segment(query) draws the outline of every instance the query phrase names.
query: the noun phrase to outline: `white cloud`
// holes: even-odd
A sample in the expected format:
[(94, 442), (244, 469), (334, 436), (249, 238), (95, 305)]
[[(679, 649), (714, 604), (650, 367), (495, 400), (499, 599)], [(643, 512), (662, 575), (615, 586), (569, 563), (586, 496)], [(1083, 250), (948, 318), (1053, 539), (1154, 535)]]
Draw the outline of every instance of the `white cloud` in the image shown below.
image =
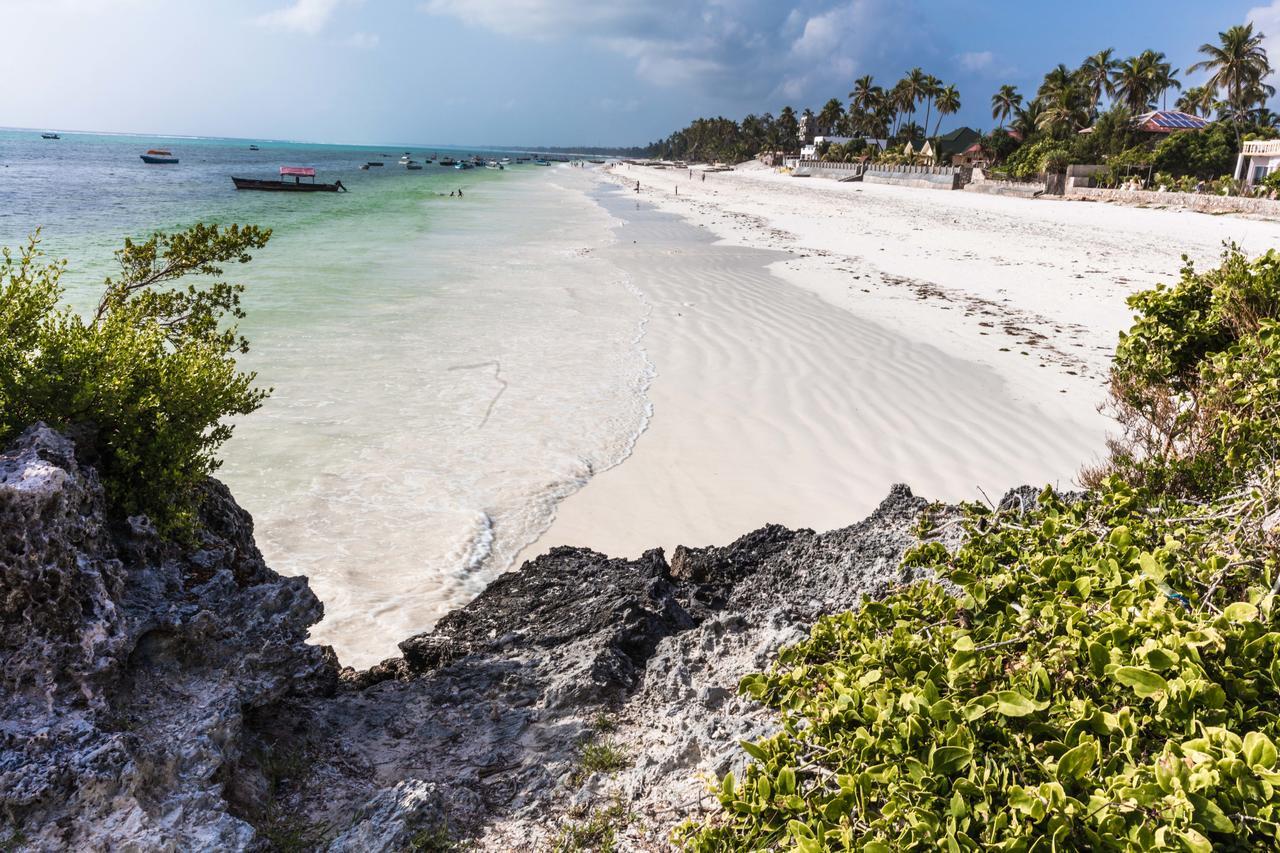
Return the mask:
[(768, 97), (823, 100), (847, 91), (855, 73), (881, 59), (908, 53), (914, 59), (923, 40), (927, 57), (936, 53), (928, 43), (928, 26), (913, 14), (914, 0), (704, 0), (594, 0), (587, 4), (577, 0), (420, 0), (421, 12), (447, 17), (509, 37), (568, 41), (605, 50), (631, 61), (636, 77), (657, 86), (698, 89), (728, 99), (758, 101)]
[(343, 0), (296, 0), (290, 5), (259, 16), (256, 20), (260, 25), (313, 35), (319, 33), (325, 26)]
[(344, 41), (349, 46), (360, 49), (371, 50), (378, 46), (380, 39), (378, 35), (364, 32), (355, 32)]
[(1280, 66), (1280, 0), (1274, 0), (1269, 6), (1261, 6), (1250, 9), (1246, 16), (1246, 22), (1253, 23), (1256, 31), (1263, 33), (1267, 36), (1264, 43), (1273, 67)]
[(992, 51), (981, 51), (977, 52), (965, 52), (958, 55), (956, 59), (960, 66), (964, 69), (971, 72), (980, 72), (990, 70), (994, 64), (995, 57)]

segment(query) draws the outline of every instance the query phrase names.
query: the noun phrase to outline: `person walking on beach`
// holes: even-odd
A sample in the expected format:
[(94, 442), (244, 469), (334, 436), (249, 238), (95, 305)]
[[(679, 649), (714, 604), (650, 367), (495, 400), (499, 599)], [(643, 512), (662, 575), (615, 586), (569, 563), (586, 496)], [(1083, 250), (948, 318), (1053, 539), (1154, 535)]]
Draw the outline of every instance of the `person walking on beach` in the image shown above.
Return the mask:
[(701, 176), (701, 181), (705, 183), (706, 175), (705, 170)]
[(640, 191), (640, 183), (638, 180), (636, 183), (635, 192), (638, 194)]
[(458, 197), (461, 198), (463, 195), (463, 191), (460, 187), (457, 192)]

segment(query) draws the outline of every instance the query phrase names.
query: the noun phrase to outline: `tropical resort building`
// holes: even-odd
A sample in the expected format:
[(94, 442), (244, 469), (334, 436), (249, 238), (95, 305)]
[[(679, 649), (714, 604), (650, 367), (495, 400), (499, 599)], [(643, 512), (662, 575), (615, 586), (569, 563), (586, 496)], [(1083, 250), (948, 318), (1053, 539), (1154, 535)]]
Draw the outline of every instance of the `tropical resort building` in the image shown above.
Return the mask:
[(1237, 180), (1243, 181), (1246, 187), (1251, 187), (1259, 183), (1273, 172), (1280, 171), (1280, 140), (1251, 140), (1244, 142), (1238, 158), (1234, 176)]
[(1139, 115), (1134, 118), (1134, 128), (1145, 132), (1167, 134), (1182, 130), (1201, 130), (1208, 126), (1210, 120), (1191, 114), (1174, 110), (1156, 110)]
[(954, 159), (980, 140), (981, 135), (978, 131), (966, 126), (962, 126), (945, 134), (930, 139), (937, 163), (947, 165), (953, 164)]

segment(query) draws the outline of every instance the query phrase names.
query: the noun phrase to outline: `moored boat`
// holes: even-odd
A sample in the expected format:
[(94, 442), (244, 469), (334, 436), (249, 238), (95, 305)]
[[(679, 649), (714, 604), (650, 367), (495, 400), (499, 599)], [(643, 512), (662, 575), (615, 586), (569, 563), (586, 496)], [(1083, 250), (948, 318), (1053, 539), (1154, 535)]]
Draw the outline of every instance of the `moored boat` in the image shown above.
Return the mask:
[(140, 156), (144, 163), (151, 164), (175, 164), (179, 163), (179, 158), (173, 156), (170, 151), (163, 149), (150, 149), (144, 154)]
[(260, 147), (256, 144), (252, 144), (248, 147), (250, 151), (260, 151)]
[(374, 168), (382, 168), (385, 164), (379, 161), (368, 161), (366, 164), (367, 167)]
[[(347, 192), (340, 179), (331, 184), (315, 182), (315, 168), (286, 166), (280, 168), (280, 180), (268, 180), (231, 177), (237, 190), (281, 191), (290, 192)], [(301, 178), (311, 178), (311, 183), (304, 183)], [(285, 180), (290, 177), (294, 178), (292, 182)]]
[(423, 170), (423, 165), (414, 160), (410, 160), (404, 164), (407, 170)]
[(454, 166), (455, 169), (460, 170), (468, 170), (474, 168), (472, 164), (466, 161), (458, 161)]
[(451, 167), (456, 165), (457, 161), (451, 157), (447, 156), (440, 159), (439, 162), (440, 165), (446, 167)]
[(47, 132), (41, 134), (41, 139), (52, 140), (57, 140), (61, 138), (59, 134)]

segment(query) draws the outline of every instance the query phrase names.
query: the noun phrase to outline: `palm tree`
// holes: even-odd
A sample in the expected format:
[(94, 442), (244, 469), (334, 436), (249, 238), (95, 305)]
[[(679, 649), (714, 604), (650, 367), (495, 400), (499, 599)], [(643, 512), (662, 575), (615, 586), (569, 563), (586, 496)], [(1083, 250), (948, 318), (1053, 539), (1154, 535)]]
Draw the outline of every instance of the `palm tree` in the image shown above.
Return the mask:
[(938, 115), (933, 134), (936, 138), (943, 117), (955, 114), (961, 108), (960, 95), (955, 85), (949, 85), (940, 91), (936, 98), (936, 104)]
[(1215, 107), (1216, 93), (1211, 87), (1192, 87), (1187, 89), (1180, 95), (1175, 104), (1175, 109), (1188, 113), (1207, 117), (1212, 115)]
[(1061, 89), (1053, 98), (1043, 101), (1043, 108), (1036, 120), (1036, 128), (1049, 131), (1055, 138), (1065, 138), (1088, 123), (1089, 119), (1088, 111), (1079, 95), (1079, 90)]
[(1062, 63), (1046, 74), (1038, 92), (1038, 96), (1050, 100), (1058, 98), (1062, 92), (1077, 87), (1077, 80), (1075, 74)]
[(799, 129), (798, 120), (792, 107), (784, 105), (774, 125), (776, 141), (784, 151), (791, 151), (797, 148)]
[(844, 117), (844, 108), (842, 102), (837, 98), (831, 98), (822, 108), (817, 117), (820, 128), (827, 132), (823, 135), (831, 135), (835, 133)]
[(929, 83), (929, 77), (918, 66), (909, 71), (902, 81), (903, 87), (903, 106), (913, 119), (917, 103), (925, 98)]
[(1225, 90), (1227, 104), (1235, 122), (1238, 141), (1242, 131), (1241, 126), (1250, 103), (1245, 98), (1255, 98), (1259, 93), (1257, 88), (1272, 71), (1262, 33), (1255, 33), (1252, 24), (1234, 26), (1218, 34), (1219, 44), (1204, 43), (1198, 50), (1207, 57), (1187, 68), (1189, 72), (1208, 70), (1211, 75), (1206, 85), (1216, 91)]
[(1167, 91), (1171, 88), (1181, 91), (1183, 85), (1173, 76), (1180, 72), (1167, 61), (1164, 53), (1151, 50), (1146, 50), (1140, 55), (1139, 60), (1143, 65), (1150, 80), (1152, 95), (1162, 101), (1162, 109), (1167, 109)]
[(1154, 82), (1149, 63), (1142, 57), (1130, 57), (1120, 64), (1115, 80), (1116, 95), (1131, 112), (1136, 115), (1148, 111), (1154, 98)]
[(1113, 57), (1114, 49), (1108, 48), (1086, 58), (1077, 73), (1080, 83), (1089, 91), (1091, 112), (1097, 112), (1099, 102), (1104, 94), (1109, 98), (1114, 97), (1115, 92), (1114, 79), (1115, 73), (1120, 63)]
[(1039, 126), (1041, 117), (1045, 109), (1043, 101), (1038, 98), (1032, 100), (1016, 110), (1016, 117), (1012, 126), (1025, 138), (1029, 137)]
[(927, 130), (932, 110), (934, 103), (943, 90), (942, 82), (937, 78), (932, 75), (926, 75), (922, 94), (927, 103), (926, 118), (924, 126)]
[(1018, 112), (1022, 107), (1023, 99), (1014, 86), (1006, 84), (991, 98), (992, 112), (992, 117), (999, 122), (1001, 129), (1010, 116)]

